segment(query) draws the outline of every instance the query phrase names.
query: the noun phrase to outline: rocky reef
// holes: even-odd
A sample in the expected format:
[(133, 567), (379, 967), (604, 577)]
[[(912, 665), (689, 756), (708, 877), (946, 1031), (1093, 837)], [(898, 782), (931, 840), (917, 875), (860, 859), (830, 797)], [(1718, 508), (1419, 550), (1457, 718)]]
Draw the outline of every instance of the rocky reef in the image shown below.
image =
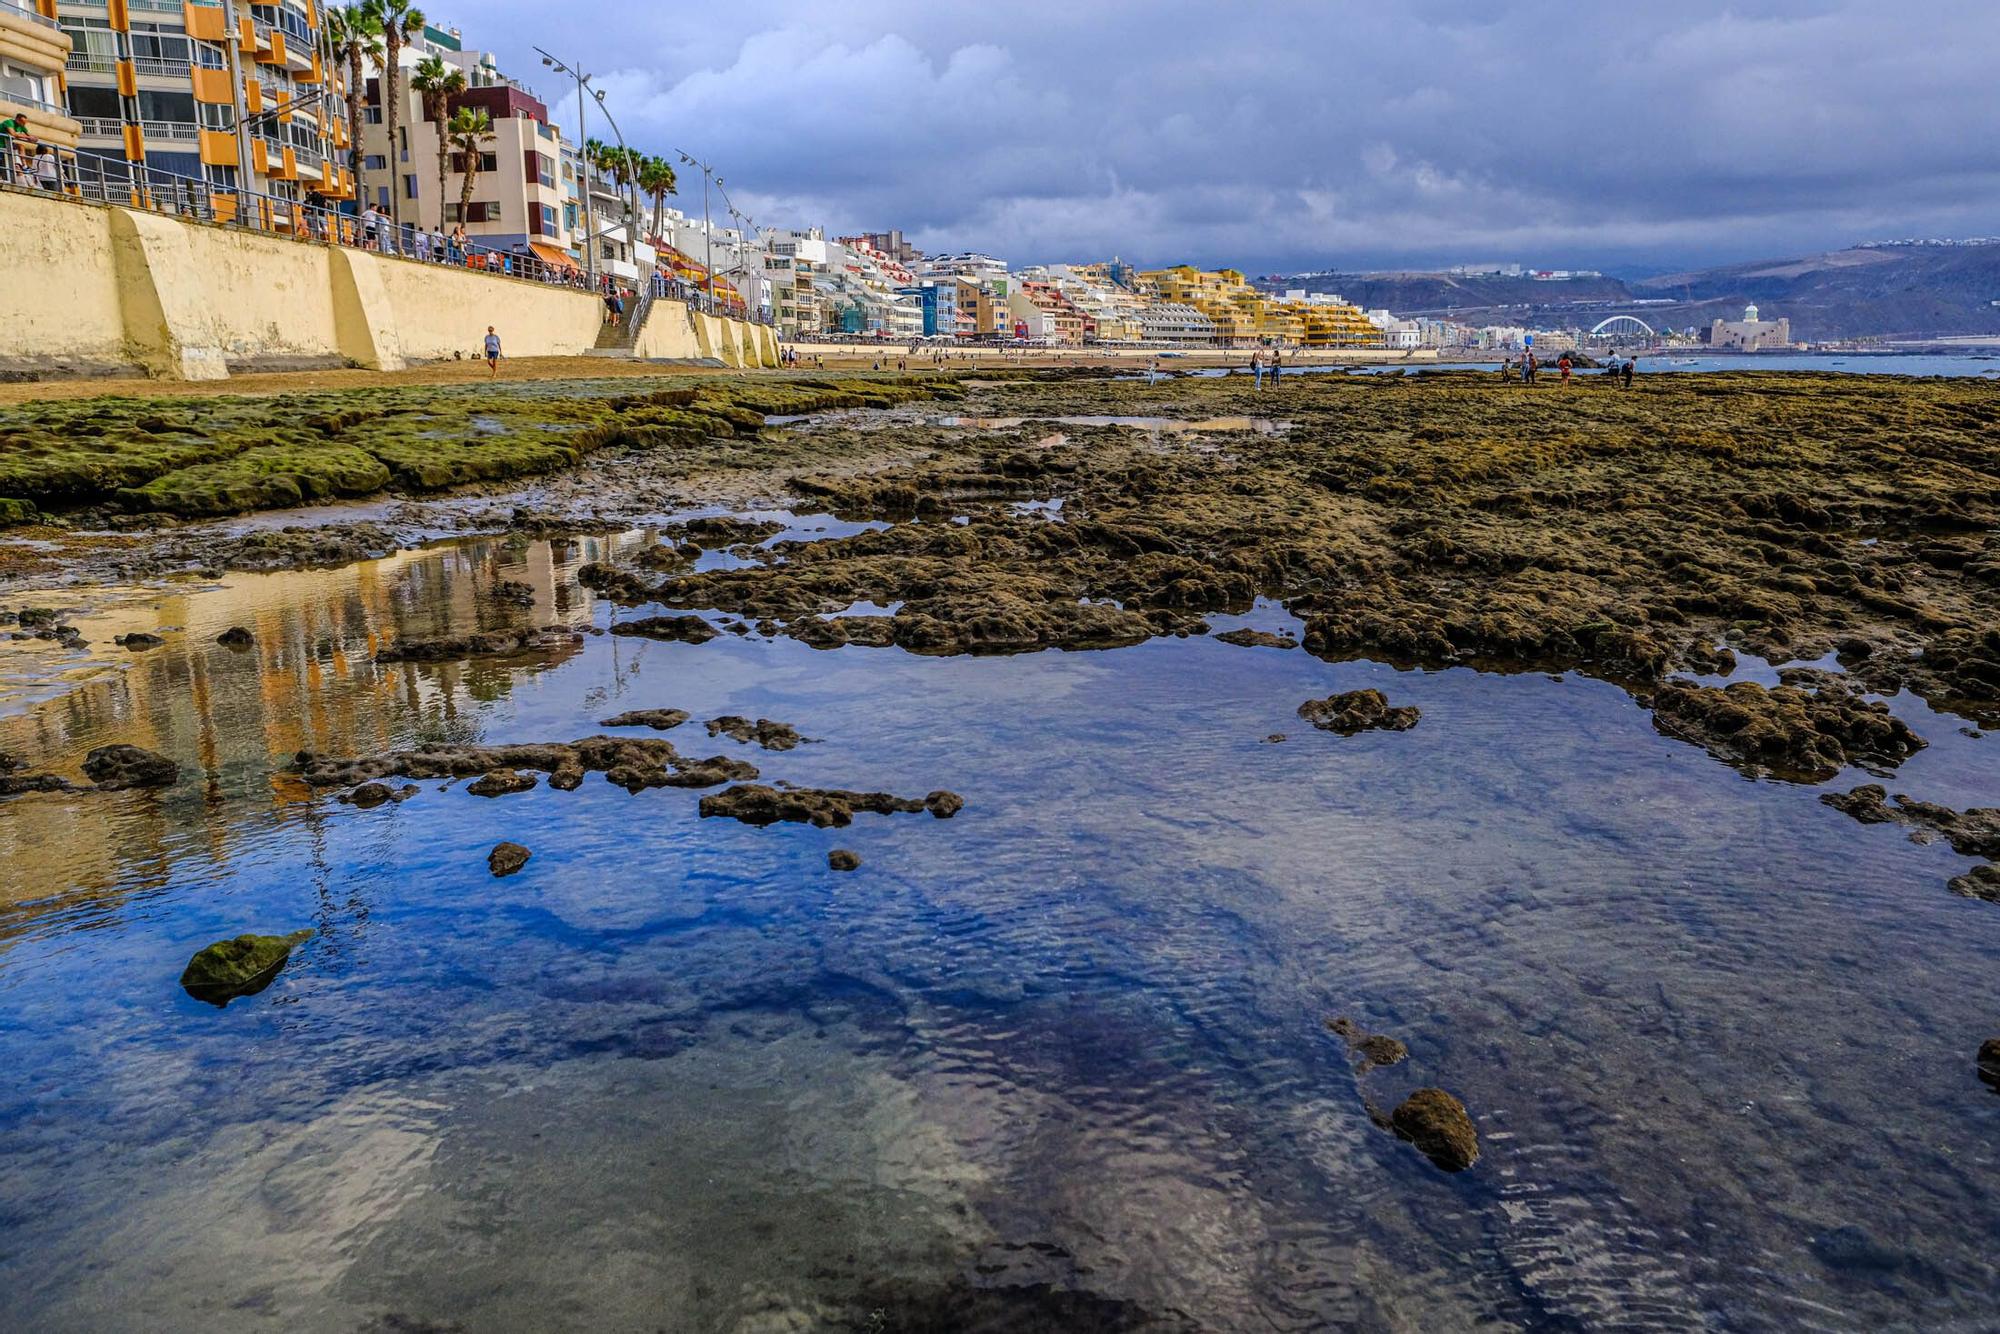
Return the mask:
[(212, 944), (193, 955), (179, 982), (188, 995), (220, 1008), (239, 997), (256, 994), (269, 986), (288, 961), (292, 950), (315, 934), (308, 928), (283, 936), (246, 934)]
[(1370, 688), (1336, 694), (1325, 699), (1307, 701), (1299, 706), (1297, 714), (1318, 729), (1351, 736), (1368, 730), (1404, 731), (1416, 726), (1420, 717), (1420, 710), (1413, 706), (1391, 707), (1381, 691)]

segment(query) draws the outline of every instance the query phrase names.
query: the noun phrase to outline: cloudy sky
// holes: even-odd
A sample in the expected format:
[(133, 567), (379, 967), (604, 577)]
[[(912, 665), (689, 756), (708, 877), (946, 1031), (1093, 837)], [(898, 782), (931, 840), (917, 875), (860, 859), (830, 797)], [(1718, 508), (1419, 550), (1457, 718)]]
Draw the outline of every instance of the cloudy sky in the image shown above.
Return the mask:
[[(490, 47), (567, 121), (576, 104), (529, 49), (536, 42), (597, 72), (634, 147), (687, 150), (715, 162), (738, 206), (763, 225), (825, 224), (834, 233), (899, 226), (926, 250), (982, 249), (1018, 262), (1120, 255), (1140, 263), (1230, 263), (1256, 272), (1493, 260), (1638, 272), (1801, 253), (1883, 236), (2000, 234), (2000, 0), (1773, 0), (1577, 3), (1296, 0), (774, 0), (695, 6), (616, 0), (484, 0), (455, 14), (433, 1), (431, 17), (463, 27), (468, 44)], [(699, 206), (698, 179), (683, 179), (682, 199)]]

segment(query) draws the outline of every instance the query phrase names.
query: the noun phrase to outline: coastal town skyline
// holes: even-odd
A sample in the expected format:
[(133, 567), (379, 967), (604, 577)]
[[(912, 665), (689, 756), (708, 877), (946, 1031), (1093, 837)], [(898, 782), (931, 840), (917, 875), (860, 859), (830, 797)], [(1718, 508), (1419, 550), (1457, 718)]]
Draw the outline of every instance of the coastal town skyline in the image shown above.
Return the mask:
[(2000, 176), (1978, 154), (2000, 125), (1980, 55), (2000, 40), (2000, 11), (1948, 2), (1933, 16), (1964, 39), (1934, 52), (1904, 16), (1859, 3), (1699, 5), (1621, 12), (1611, 24), (1540, 4), (1396, 7), (1246, 5), (1229, 25), (1189, 5), (926, 7), (880, 0), (829, 11), (788, 2), (705, 16), (700, 24), (586, 0), (558, 41), (533, 6), (501, 0), (471, 14), (433, 6), (432, 21), (458, 24), (547, 100), (552, 117), (573, 128), (575, 95), (540, 66), (532, 46), (559, 41), (558, 55), (590, 69), (630, 137), (669, 140), (716, 163), (745, 213), (781, 226), (823, 225), (831, 235), (896, 225), (927, 251), (977, 250), (1025, 263), (1116, 253), (1145, 268), (1182, 262), (1256, 272), (1438, 268), (1495, 257), (1630, 276), (1838, 249), (1872, 237), (1986, 235), (2000, 212)]

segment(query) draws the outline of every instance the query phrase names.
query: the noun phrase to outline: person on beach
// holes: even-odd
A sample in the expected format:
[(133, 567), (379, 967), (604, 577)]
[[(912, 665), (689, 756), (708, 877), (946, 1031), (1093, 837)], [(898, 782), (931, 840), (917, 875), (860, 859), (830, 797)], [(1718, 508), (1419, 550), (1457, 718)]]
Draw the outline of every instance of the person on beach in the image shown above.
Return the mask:
[(1274, 351), (1271, 363), (1271, 380), (1274, 389), (1282, 373), (1283, 359), (1282, 346)]
[(1632, 386), (1635, 367), (1635, 360), (1629, 357), (1624, 361), (1621, 372), (1622, 387), (1628, 389)]
[(1563, 353), (1559, 359), (1558, 366), (1562, 385), (1568, 385), (1571, 379), (1572, 363), (1569, 353)]
[(1263, 389), (1264, 365), (1261, 352), (1253, 354), (1251, 361), (1251, 368), (1254, 378), (1254, 389), (1259, 390)]
[(1511, 382), (1513, 375), (1513, 360), (1509, 357), (1504, 359), (1500, 371), (1500, 377), (1504, 383)]
[(494, 326), (489, 326), (484, 339), (484, 354), (489, 366), (489, 378), (497, 378), (497, 365), (502, 353), (502, 344)]

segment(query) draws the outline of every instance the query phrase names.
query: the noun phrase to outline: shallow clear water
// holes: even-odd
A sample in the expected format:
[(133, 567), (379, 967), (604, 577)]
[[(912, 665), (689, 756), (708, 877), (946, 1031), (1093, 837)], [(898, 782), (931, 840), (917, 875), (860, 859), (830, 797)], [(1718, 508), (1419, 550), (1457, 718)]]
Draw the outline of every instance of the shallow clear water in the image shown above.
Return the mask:
[[(1974, 1078), (1972, 1052), (2000, 1027), (2000, 908), (1945, 891), (1967, 860), (1820, 806), (1816, 789), (1749, 780), (1657, 732), (1624, 692), (1580, 677), (1411, 672), (1193, 639), (1098, 653), (943, 659), (726, 636), (700, 647), (608, 636), (510, 663), (374, 667), (381, 642), (514, 618), (607, 626), (614, 611), (571, 582), (576, 565), (632, 538), (458, 543), (331, 572), (234, 577), (104, 613), (182, 630), (0, 720), (0, 748), (69, 774), (90, 746), (132, 740), (180, 759), (185, 779), (169, 792), (19, 797), (0, 809), (0, 1325), (23, 1329), (676, 1328), (956, 1328), (1983, 1327), (2000, 1289), (2000, 1098)], [(967, 798), (956, 819), (860, 817), (848, 831), (700, 820), (694, 792), (605, 785), (484, 800), (434, 782), (408, 802), (364, 812), (309, 793), (283, 772), (297, 748), (347, 754), (438, 738), (571, 740), (626, 708), (780, 718), (818, 741), (775, 755), (684, 727), (665, 734), (686, 754), (747, 757), (770, 779)], [(215, 1011), (176, 984), (189, 954), (222, 935), (317, 928), (269, 990)], [(1480, 1125), (1484, 1159), (1448, 1177), (1369, 1119), (1424, 1083), (1455, 1091)], [(1897, 700), (1930, 743), (1892, 788), (1953, 803), (1992, 800), (1996, 742)], [(1424, 710), (1414, 731), (1340, 738), (1302, 724), (1299, 702), (1365, 684)], [(1409, 1042), (1410, 1061), (1360, 1078), (1322, 1021), (1340, 1013)], [(484, 853), (502, 837), (534, 849), (521, 874), (492, 879)], [(477, 596), (502, 577), (537, 588), (531, 613)], [(210, 642), (235, 623), (259, 635), (241, 655)], [(1268, 607), (1215, 626), (1294, 624)], [(832, 847), (860, 852), (856, 873), (827, 870)]]

